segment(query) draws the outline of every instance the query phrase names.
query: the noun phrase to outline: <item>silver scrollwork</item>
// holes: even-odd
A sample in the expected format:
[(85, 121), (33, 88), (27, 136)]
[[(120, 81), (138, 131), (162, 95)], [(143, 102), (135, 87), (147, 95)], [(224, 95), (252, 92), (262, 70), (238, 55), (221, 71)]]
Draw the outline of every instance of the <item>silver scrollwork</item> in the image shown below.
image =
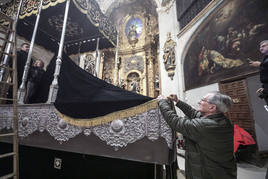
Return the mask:
[(82, 132), (82, 129), (79, 127), (71, 125), (63, 121), (63, 119), (60, 119), (57, 114), (56, 111), (51, 111), (49, 121), (48, 121), (46, 129), (49, 133), (52, 136), (58, 141), (61, 143), (64, 142), (68, 141), (71, 138), (73, 138)]
[[(151, 110), (139, 115), (137, 115), (123, 119), (118, 119), (108, 123), (97, 126), (89, 127), (80, 127), (69, 124), (59, 117), (57, 112), (54, 106), (50, 104), (45, 104), (43, 105), (19, 106), (19, 111), (18, 115), (19, 121), (19, 137), (26, 137), (37, 131), (41, 133), (46, 131), (57, 141), (61, 143), (66, 142), (70, 139), (75, 137), (81, 133), (86, 136), (90, 136), (91, 132), (108, 145), (114, 147), (115, 150), (126, 146), (131, 143), (133, 143), (146, 137), (150, 140), (154, 141), (162, 137), (166, 140), (168, 147), (172, 148), (172, 132), (170, 128), (163, 118), (159, 109), (157, 108)], [(6, 129), (11, 129), (13, 125), (12, 119), (13, 111), (11, 106), (0, 106), (0, 131)]]

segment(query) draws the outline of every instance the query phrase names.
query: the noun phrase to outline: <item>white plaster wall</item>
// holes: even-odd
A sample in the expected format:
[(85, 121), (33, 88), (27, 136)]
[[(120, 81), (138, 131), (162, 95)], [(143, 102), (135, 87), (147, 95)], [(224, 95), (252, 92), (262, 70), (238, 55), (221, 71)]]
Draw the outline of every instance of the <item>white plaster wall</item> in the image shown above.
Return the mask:
[(216, 91), (218, 91), (219, 90), (218, 85), (218, 83), (215, 83), (207, 86), (194, 89), (186, 91), (185, 94), (185, 101), (189, 104), (196, 108), (198, 107), (198, 106), (197, 102), (204, 96), (209, 92)]
[[(184, 84), (183, 61), (185, 51), (188, 44), (191, 38), (195, 31), (198, 27), (206, 18), (222, 1), (219, 1), (216, 6), (211, 9), (199, 20), (190, 28), (183, 34), (178, 38), (176, 36), (179, 31), (179, 24), (177, 20), (176, 9), (176, 3), (174, 3), (167, 13), (163, 7), (157, 10), (158, 13), (160, 45), (160, 52), (159, 59), (160, 63), (161, 79), (161, 94), (167, 96), (172, 93), (174, 93), (178, 95), (180, 99), (184, 100), (195, 106), (197, 102), (206, 92), (218, 90), (218, 85), (216, 84), (206, 86), (201, 88), (197, 88), (193, 90), (185, 91)], [(174, 78), (172, 81), (167, 75), (167, 73), (164, 67), (163, 61), (162, 56), (163, 58), (163, 47), (166, 40), (166, 36), (167, 32), (171, 32), (172, 38), (177, 43), (175, 54), (176, 52), (176, 66)]]
[[(178, 75), (176, 72), (173, 79), (172, 81), (170, 77), (169, 78), (167, 72), (165, 69), (163, 61), (163, 50), (164, 44), (167, 38), (167, 33), (170, 32), (172, 40), (176, 41), (176, 34), (178, 33), (179, 29), (179, 25), (177, 20), (176, 9), (176, 5), (175, 1), (170, 2), (173, 3), (172, 6), (166, 7), (162, 7), (157, 9), (158, 14), (159, 32), (160, 51), (159, 55), (160, 73), (161, 87), (160, 85), (161, 90), (161, 94), (167, 96), (172, 93), (177, 93), (179, 87), (177, 82), (178, 80)], [(175, 50), (175, 54), (177, 53)], [(176, 70), (178, 69), (176, 66)]]

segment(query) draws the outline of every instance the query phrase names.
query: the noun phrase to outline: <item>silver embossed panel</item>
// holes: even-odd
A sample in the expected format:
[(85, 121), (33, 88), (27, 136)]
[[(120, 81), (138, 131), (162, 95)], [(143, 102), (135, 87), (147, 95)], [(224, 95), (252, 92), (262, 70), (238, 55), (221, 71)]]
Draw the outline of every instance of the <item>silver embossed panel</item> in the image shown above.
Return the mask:
[[(57, 141), (60, 143), (66, 142), (70, 139), (75, 137), (80, 134), (87, 136), (94, 134), (101, 140), (105, 142), (108, 146), (112, 146), (116, 151), (120, 148), (125, 147), (129, 144), (133, 143), (146, 137), (151, 141), (155, 141), (161, 137), (165, 139), (168, 147), (172, 148), (172, 131), (163, 118), (158, 108), (146, 112), (138, 115), (123, 119), (118, 119), (108, 123), (97, 126), (87, 127), (80, 127), (69, 124), (59, 117), (55, 108), (53, 105), (44, 104), (42, 105), (27, 105), (19, 106), (19, 137), (27, 137), (37, 131), (41, 133), (45, 131)], [(12, 111), (12, 107), (8, 106), (0, 106), (0, 132), (4, 129), (9, 129), (13, 127), (12, 118), (13, 113)]]

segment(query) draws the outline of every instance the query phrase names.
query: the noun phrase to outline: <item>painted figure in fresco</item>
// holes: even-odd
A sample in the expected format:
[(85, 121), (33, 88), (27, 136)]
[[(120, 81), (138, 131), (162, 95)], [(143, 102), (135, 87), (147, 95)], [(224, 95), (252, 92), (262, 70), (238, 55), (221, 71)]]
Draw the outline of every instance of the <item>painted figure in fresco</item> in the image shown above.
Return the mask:
[(250, 65), (254, 67), (259, 67), (260, 69), (260, 80), (262, 84), (262, 87), (257, 90), (256, 92), (259, 93), (259, 97), (264, 99), (265, 100), (267, 105), (265, 107), (267, 108), (264, 108), (268, 111), (268, 76), (268, 40), (265, 40), (260, 43), (260, 49), (259, 47), (260, 52), (264, 55), (264, 58), (262, 62), (258, 61), (252, 61), (251, 60)]
[(247, 57), (245, 57), (245, 48), (244, 48), (249, 41), (253, 39), (257, 35), (265, 30), (265, 24), (257, 24), (249, 23), (249, 24), (241, 29), (235, 29), (234, 27), (230, 27), (227, 29), (227, 33), (225, 35), (221, 34), (216, 36), (217, 47), (216, 50), (229, 58), (233, 58), (234, 59), (238, 58), (243, 59), (247, 59)]
[(169, 31), (167, 34), (167, 39), (164, 45), (164, 51), (163, 60), (166, 68), (167, 70), (170, 66), (174, 66), (175, 64), (175, 50), (176, 42), (174, 42), (171, 38), (171, 34)]
[(246, 27), (245, 30), (246, 28), (245, 33), (246, 35), (249, 39), (250, 40), (253, 38), (259, 33), (263, 31), (265, 31), (265, 24), (256, 24), (254, 25), (253, 23), (249, 23)]
[(220, 68), (228, 69), (236, 67), (238, 67), (244, 64), (244, 63), (242, 60), (238, 59), (234, 59), (226, 58), (220, 53), (215, 50), (209, 50), (207, 49), (203, 46), (199, 56), (198, 58), (199, 62), (198, 71), (198, 75), (201, 76), (205, 73), (212, 74), (216, 72), (217, 68), (222, 67)]

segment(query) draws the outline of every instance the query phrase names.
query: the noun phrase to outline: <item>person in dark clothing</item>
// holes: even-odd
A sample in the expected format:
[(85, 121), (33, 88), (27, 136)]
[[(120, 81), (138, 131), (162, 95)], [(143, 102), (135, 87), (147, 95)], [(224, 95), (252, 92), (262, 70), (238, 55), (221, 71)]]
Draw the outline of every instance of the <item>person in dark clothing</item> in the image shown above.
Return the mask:
[(21, 47), (20, 51), (17, 51), (17, 74), (18, 88), (20, 87), (22, 80), (24, 69), (25, 65), (27, 61), (27, 58), (29, 50), (29, 44), (27, 43), (23, 43), (21, 46)]
[(262, 62), (258, 61), (252, 61), (251, 60), (250, 65), (254, 67), (259, 67), (260, 69), (260, 80), (262, 84), (262, 87), (257, 90), (256, 92), (259, 93), (259, 97), (264, 99), (267, 105), (265, 105), (265, 109), (268, 111), (268, 76), (268, 40), (265, 40), (260, 43), (260, 49), (259, 47), (260, 52), (264, 55), (263, 61)]
[(163, 116), (172, 129), (182, 134), (185, 138), (185, 145), (186, 149), (185, 158), (185, 169), (186, 179), (235, 179), (237, 174), (237, 169), (233, 153), (233, 141), (234, 129), (230, 120), (225, 117), (224, 113), (230, 109), (232, 104), (232, 99), (228, 96), (222, 94), (218, 92), (210, 92), (198, 102), (199, 106), (198, 110), (193, 109), (191, 106), (178, 99), (176, 95), (170, 95), (170, 99), (175, 102), (177, 107), (187, 116), (183, 117), (178, 116), (169, 103), (169, 101), (160, 97), (158, 103)]
[(45, 63), (41, 60), (36, 60), (33, 66), (33, 67), (30, 68), (27, 84), (26, 91), (25, 99), (24, 103), (33, 103), (34, 101), (34, 97), (37, 92), (38, 86), (39, 86), (43, 76), (45, 72), (44, 68), (43, 70), (44, 64)]
[[(23, 72), (24, 74), (24, 68), (26, 64), (29, 50), (29, 44), (27, 43), (22, 43), (21, 47), (19, 51), (17, 51), (17, 87), (19, 88), (22, 82)], [(13, 89), (11, 86), (8, 90), (7, 98), (11, 98), (10, 99), (13, 97), (12, 92), (13, 94)], [(9, 62), (9, 67), (12, 68), (12, 59), (10, 59)], [(31, 66), (32, 64), (32, 59), (30, 65)], [(12, 103), (10, 100), (8, 103)], [(12, 76), (11, 73), (10, 75)]]

